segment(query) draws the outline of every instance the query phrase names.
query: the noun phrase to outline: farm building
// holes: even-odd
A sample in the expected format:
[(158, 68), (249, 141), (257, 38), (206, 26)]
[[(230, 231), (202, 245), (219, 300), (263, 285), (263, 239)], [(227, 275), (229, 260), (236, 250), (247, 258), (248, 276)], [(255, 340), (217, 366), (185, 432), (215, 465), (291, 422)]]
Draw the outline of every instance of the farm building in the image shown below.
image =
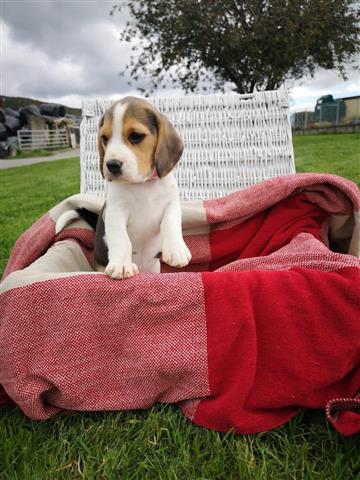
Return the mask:
[(292, 129), (309, 129), (336, 126), (353, 126), (360, 125), (360, 96), (355, 96), (339, 98), (335, 99), (332, 95), (325, 95), (318, 99), (315, 106), (314, 111), (302, 111), (294, 113), (291, 117)]
[(355, 96), (345, 97), (340, 100), (344, 101), (346, 108), (346, 112), (344, 118), (344, 122), (347, 123), (360, 123), (360, 95)]

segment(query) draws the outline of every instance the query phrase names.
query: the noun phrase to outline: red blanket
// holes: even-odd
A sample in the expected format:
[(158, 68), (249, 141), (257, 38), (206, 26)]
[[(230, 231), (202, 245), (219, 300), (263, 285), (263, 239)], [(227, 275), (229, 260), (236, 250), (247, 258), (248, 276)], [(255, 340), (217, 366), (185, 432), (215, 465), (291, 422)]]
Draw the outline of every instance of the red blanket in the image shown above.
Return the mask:
[(55, 237), (56, 218), (69, 209), (82, 206), (99, 212), (102, 200), (82, 195), (71, 197), (50, 211), (21, 236), (13, 250), (1, 285), (0, 372), (3, 401), (11, 399), (32, 419), (45, 419), (62, 410), (118, 410), (149, 407), (157, 402), (176, 403), (194, 423), (221, 431), (233, 429), (239, 433), (254, 433), (277, 427), (290, 419), (302, 408), (326, 408), (327, 419), (345, 436), (360, 431), (360, 214), (360, 194), (354, 183), (333, 175), (301, 174), (269, 180), (217, 200), (190, 202), (183, 205), (183, 233), (193, 256), (192, 264), (179, 272), (164, 266), (162, 274), (140, 274), (128, 280), (113, 280), (90, 269), (94, 232), (79, 219)]

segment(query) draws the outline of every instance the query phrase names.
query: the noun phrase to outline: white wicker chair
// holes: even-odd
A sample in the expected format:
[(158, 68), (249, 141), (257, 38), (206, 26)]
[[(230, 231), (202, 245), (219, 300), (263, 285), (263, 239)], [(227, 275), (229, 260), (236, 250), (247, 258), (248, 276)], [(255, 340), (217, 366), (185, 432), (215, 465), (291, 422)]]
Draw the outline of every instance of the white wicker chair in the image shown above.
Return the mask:
[[(185, 147), (183, 155), (175, 171), (179, 186), (181, 198), (187, 200), (215, 198), (271, 177), (295, 173), (295, 169), (289, 113), (289, 101), (287, 93), (284, 89), (275, 91), (257, 92), (245, 95), (228, 94), (224, 95), (202, 95), (168, 98), (158, 98), (150, 100), (160, 111), (168, 117), (183, 139)], [(81, 130), (81, 192), (101, 196), (105, 195), (105, 184), (100, 174), (97, 148), (97, 134), (99, 119), (105, 109), (111, 105), (112, 101), (96, 100), (83, 103)]]

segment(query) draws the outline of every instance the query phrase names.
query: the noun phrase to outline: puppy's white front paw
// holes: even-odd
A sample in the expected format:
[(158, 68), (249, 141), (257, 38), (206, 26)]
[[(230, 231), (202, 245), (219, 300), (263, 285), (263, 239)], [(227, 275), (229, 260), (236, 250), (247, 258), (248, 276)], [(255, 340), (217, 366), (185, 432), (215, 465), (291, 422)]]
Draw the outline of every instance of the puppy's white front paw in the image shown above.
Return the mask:
[(171, 266), (180, 268), (187, 266), (191, 259), (191, 254), (188, 248), (183, 240), (179, 242), (168, 244), (165, 241), (162, 248), (162, 260), (166, 263)]
[(105, 274), (115, 279), (120, 279), (129, 278), (139, 272), (137, 265), (130, 261), (128, 262), (109, 262), (105, 270)]

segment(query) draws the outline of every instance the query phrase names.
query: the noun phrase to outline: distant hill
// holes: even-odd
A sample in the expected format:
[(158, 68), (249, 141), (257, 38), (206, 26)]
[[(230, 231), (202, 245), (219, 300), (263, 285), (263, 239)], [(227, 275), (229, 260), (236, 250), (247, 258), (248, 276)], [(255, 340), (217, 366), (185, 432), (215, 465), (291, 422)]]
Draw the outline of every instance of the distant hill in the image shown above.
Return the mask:
[[(17, 110), (23, 107), (27, 106), (31, 104), (36, 105), (54, 103), (52, 102), (42, 101), (29, 98), (21, 97), (12, 97), (3, 95), (0, 97), (5, 99), (5, 103), (4, 107), (13, 108), (11, 109)], [(81, 116), (81, 109), (77, 108), (73, 108), (65, 106), (66, 110), (66, 113), (77, 116)]]

